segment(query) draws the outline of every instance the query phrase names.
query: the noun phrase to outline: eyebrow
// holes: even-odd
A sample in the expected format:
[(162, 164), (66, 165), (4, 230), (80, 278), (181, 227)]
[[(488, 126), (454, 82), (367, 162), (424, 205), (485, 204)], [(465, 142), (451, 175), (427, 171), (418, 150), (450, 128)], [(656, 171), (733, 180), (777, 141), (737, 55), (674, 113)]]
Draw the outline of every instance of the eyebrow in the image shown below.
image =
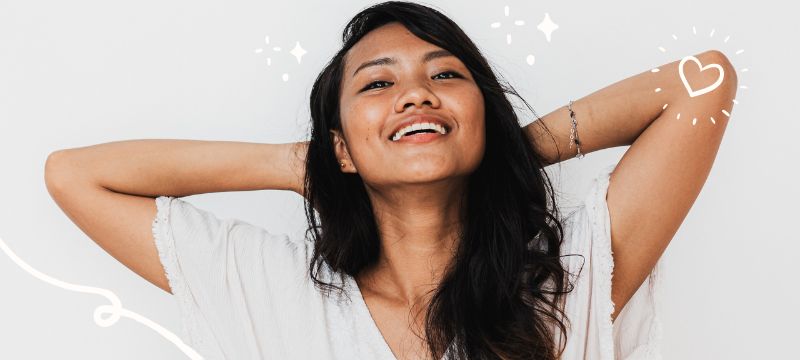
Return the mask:
[[(371, 60), (363, 63), (354, 71), (352, 76), (354, 77), (357, 72), (364, 68), (372, 66), (385, 65), (392, 65), (398, 63), (396, 58), (383, 57), (377, 59)], [(422, 63), (425, 63), (435, 59), (443, 57), (455, 56), (446, 50), (435, 50), (427, 53), (423, 55), (421, 59)]]

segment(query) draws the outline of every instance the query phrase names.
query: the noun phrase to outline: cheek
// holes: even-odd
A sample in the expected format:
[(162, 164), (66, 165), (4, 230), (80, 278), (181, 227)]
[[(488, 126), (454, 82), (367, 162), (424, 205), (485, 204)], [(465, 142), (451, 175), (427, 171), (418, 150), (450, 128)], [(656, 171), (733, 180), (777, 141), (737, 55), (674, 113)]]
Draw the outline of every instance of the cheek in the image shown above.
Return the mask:
[(474, 107), (473, 111), (480, 114), (480, 117), (483, 117), (484, 109), (484, 99), (482, 94), (478, 88), (475, 88), (472, 95), (472, 103)]
[[(479, 132), (479, 130), (484, 128), (485, 121), (484, 116), (485, 116), (484, 101), (482, 96), (479, 90), (475, 89), (474, 91), (466, 91), (456, 98), (456, 107), (459, 112), (458, 116), (463, 122), (463, 127), (470, 129), (471, 133)], [(482, 134), (475, 134), (476, 137)]]
[(340, 113), (343, 125), (346, 124), (347, 133), (351, 147), (357, 143), (370, 142), (376, 139), (380, 134), (380, 127), (385, 116), (385, 106), (381, 107), (368, 101), (356, 101), (343, 106)]
[(472, 106), (471, 111), (474, 117), (477, 124), (477, 127), (481, 129), (485, 129), (485, 106), (483, 97), (479, 90), (476, 90), (478, 94), (475, 94), (472, 102)]

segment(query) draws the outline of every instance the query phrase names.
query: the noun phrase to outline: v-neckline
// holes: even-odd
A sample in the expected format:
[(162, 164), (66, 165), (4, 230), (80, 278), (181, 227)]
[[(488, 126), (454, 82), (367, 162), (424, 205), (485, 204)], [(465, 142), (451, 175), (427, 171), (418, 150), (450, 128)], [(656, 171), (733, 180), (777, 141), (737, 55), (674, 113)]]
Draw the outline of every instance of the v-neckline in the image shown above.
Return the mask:
[[(355, 305), (360, 313), (365, 317), (369, 319), (372, 337), (376, 339), (383, 344), (383, 351), (385, 356), (394, 360), (398, 360), (377, 324), (368, 307), (358, 284), (354, 277), (347, 275), (345, 275), (351, 287), (351, 293), (355, 293), (357, 300)], [(448, 355), (450, 352), (452, 346), (452, 342), (449, 347), (445, 352), (440, 360), (444, 360), (448, 359)]]

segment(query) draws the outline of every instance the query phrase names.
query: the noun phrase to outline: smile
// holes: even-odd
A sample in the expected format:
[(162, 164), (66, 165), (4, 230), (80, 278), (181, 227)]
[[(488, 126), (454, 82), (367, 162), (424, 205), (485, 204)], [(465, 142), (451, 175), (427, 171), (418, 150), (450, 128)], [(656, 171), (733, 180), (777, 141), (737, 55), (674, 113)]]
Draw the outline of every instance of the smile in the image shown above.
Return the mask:
[(443, 133), (427, 130), (421, 131), (412, 131), (405, 135), (401, 136), (396, 140), (392, 140), (392, 142), (397, 143), (427, 143), (443, 138), (447, 136), (447, 132)]

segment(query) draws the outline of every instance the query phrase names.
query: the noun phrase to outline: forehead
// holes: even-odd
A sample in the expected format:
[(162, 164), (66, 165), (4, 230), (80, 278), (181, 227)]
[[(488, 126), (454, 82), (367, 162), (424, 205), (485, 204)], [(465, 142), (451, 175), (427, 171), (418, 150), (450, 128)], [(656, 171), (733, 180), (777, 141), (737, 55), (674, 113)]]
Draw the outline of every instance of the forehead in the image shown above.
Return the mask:
[(379, 56), (390, 56), (400, 58), (407, 56), (415, 59), (421, 54), (433, 50), (442, 48), (421, 39), (412, 33), (400, 23), (396, 22), (392, 22), (371, 31), (361, 39), (346, 53), (345, 60), (345, 69), (347, 74), (351, 74), (355, 68), (365, 61), (371, 60)]

